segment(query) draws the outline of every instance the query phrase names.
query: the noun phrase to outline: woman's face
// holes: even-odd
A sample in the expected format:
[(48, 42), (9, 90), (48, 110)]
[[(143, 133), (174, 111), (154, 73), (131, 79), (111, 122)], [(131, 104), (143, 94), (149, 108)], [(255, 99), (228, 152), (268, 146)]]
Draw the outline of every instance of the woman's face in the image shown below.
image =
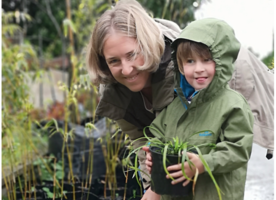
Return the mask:
[[(137, 67), (144, 65), (144, 60), (143, 56), (139, 52), (139, 47), (135, 39), (122, 35), (123, 34), (113, 32), (111, 35), (109, 35), (104, 44), (103, 51), (104, 56), (106, 60), (108, 66), (114, 78), (120, 83), (128, 87), (131, 91), (136, 92), (140, 91), (144, 88), (150, 86), (150, 72), (137, 70)], [(135, 56), (136, 50), (137, 52)]]

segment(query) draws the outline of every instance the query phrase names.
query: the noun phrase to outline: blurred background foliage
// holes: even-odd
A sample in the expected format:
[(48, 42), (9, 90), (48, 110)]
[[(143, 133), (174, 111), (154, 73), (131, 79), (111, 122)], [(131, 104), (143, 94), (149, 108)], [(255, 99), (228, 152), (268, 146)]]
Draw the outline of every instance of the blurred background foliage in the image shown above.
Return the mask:
[[(15, 12), (17, 17), (14, 17), (14, 22), (18, 24), (23, 30), (25, 43), (29, 43), (33, 45), (35, 49), (39, 49), (39, 38), (42, 38), (42, 44), (43, 54), (45, 58), (53, 58), (62, 55), (62, 45), (64, 40), (66, 52), (70, 52), (69, 43), (69, 39), (63, 35), (64, 33), (62, 26), (66, 23), (66, 19), (68, 15), (68, 5), (66, 8), (66, 0), (62, 1), (52, 0), (11, 0), (7, 1), (2, 1), (2, 9), (6, 12), (11, 11)], [(107, 9), (118, 0), (69, 0), (70, 8), (71, 20), (76, 31), (74, 34), (74, 49), (79, 55), (87, 43), (92, 29), (98, 17)], [(162, 18), (171, 20), (177, 23), (182, 28), (195, 19), (194, 15), (195, 11), (201, 7), (201, 5), (207, 2), (211, 2), (211, 0), (160, 0), (156, 1), (142, 0), (138, 0), (147, 10), (150, 15), (156, 18)], [(267, 66), (271, 66), (272, 61), (274, 58), (274, 52), (272, 52), (262, 60)], [(26, 19), (26, 14), (30, 15), (31, 20)]]
[[(38, 131), (33, 129), (33, 123), (45, 118), (48, 120), (51, 118), (64, 121), (64, 131), (62, 131), (64, 138), (69, 137), (70, 133), (67, 129), (67, 123), (71, 122), (79, 124), (80, 121), (86, 117), (93, 117), (96, 105), (98, 101), (97, 88), (91, 84), (85, 68), (85, 48), (97, 19), (104, 11), (111, 8), (116, 0), (3, 0), (2, 5), (2, 124), (2, 163), (8, 165), (11, 172), (13, 172), (16, 166), (27, 165), (27, 161), (34, 159), (33, 154), (29, 152), (35, 151), (37, 156), (40, 149), (46, 149), (47, 142)], [(210, 0), (138, 0), (147, 10), (150, 15), (155, 18), (163, 18), (174, 21), (182, 28), (195, 19), (194, 13), (203, 4)], [(30, 95), (39, 95), (29, 89), (34, 82), (27, 83), (25, 79), (33, 80), (45, 78), (50, 67), (65, 73), (69, 74), (69, 81), (62, 78), (58, 84), (58, 88), (64, 93), (64, 102), (55, 102), (55, 98), (53, 98), (53, 105), (47, 111), (42, 108), (34, 108), (34, 104), (30, 101)], [(262, 60), (270, 69), (274, 68), (274, 52), (272, 52)], [(59, 57), (62, 61), (47, 65), (48, 60), (50, 62)], [(9, 183), (13, 184), (14, 180)]]
[(270, 53), (261, 60), (266, 64), (266, 67), (267, 65), (269, 69), (273, 69), (274, 67), (274, 51), (273, 51)]
[(196, 19), (194, 17), (194, 12), (198, 9), (199, 9), (201, 4), (211, 0), (184, 0), (186, 1), (180, 0), (164, 0), (154, 1), (142, 0), (138, 0), (148, 11), (148, 12), (152, 14), (152, 16), (158, 18), (162, 18), (171, 20), (175, 22), (182, 28), (183, 28), (190, 22)]
[[(8, 1), (2, 1), (2, 52), (3, 60), (2, 77), (4, 85), (2, 92), (4, 100), (2, 103), (3, 107), (13, 107), (7, 104), (12, 103), (15, 109), (20, 100), (15, 100), (20, 93), (25, 103), (27, 100), (27, 92), (26, 85), (21, 84), (25, 72), (31, 69), (37, 73), (33, 74), (37, 77), (41, 76), (39, 69), (47, 68), (41, 64), (41, 60), (46, 61), (62, 56), (62, 64), (58, 63), (58, 67), (69, 72), (69, 80), (75, 79), (68, 82), (68, 91), (74, 84), (79, 85), (81, 81), (89, 88), (89, 79), (88, 79), (84, 61), (85, 48), (97, 19), (105, 10), (110, 9), (113, 4), (119, 0), (66, 0), (62, 1), (52, 0), (10, 0)], [(159, 18), (163, 18), (174, 21), (182, 28), (195, 19), (194, 13), (203, 4), (212, 0), (160, 0), (156, 1), (142, 0), (138, 0), (147, 10), (152, 17)], [(274, 52), (272, 52), (262, 60), (270, 69), (274, 67)], [(64, 56), (69, 61), (65, 67)], [(11, 86), (10, 83), (19, 83), (16, 87)], [(14, 73), (19, 73), (19, 76), (10, 76)], [(7, 94), (14, 94), (12, 97)], [(253, 49), (248, 49), (254, 53)], [(14, 87), (14, 91), (10, 90)], [(14, 105), (13, 100), (16, 102)]]
[[(14, 18), (14, 22), (20, 25), (24, 33), (24, 39), (35, 46), (37, 46), (39, 42), (39, 37), (41, 37), (43, 42), (42, 46), (44, 55), (44, 57), (49, 58), (56, 57), (62, 54), (62, 25), (67, 16), (66, 9), (66, 1), (48, 0), (11, 0), (2, 2), (2, 9), (7, 12), (10, 11), (16, 12), (18, 16)], [(76, 52), (80, 53), (87, 43), (92, 29), (97, 19), (106, 9), (110, 8), (114, 1), (108, 0), (70, 0), (71, 14), (72, 18), (71, 19), (75, 27), (76, 32), (74, 35), (74, 47)], [(179, 24), (181, 28), (184, 28), (189, 22), (194, 20), (194, 11), (199, 8), (201, 4), (208, 0), (196, 0), (198, 1), (190, 0), (162, 0), (156, 1), (138, 0), (147, 10), (153, 17), (169, 19)], [(32, 20), (28, 21), (23, 17), (23, 13), (27, 13), (31, 18)], [(66, 37), (65, 41), (68, 45), (69, 41)]]
[[(66, 19), (66, 1), (46, 0), (11, 0), (2, 2), (2, 9), (5, 11), (12, 11), (17, 12), (19, 17), (13, 19), (23, 28), (25, 38), (23, 38), (36, 47), (38, 44), (39, 35), (41, 36), (43, 41), (43, 51), (46, 58), (56, 57), (62, 54), (62, 29), (63, 20)], [(114, 0), (70, 0), (71, 13), (73, 22), (77, 31), (74, 35), (74, 45), (76, 52), (81, 52), (83, 48), (86, 44), (97, 18), (114, 3)], [(156, 1), (138, 0), (147, 10), (152, 17), (168, 19), (174, 21), (183, 29), (189, 22), (195, 20), (194, 13), (203, 4), (210, 0), (160, 0)], [(269, 67), (274, 57), (274, 52), (272, 52), (263, 59), (263, 61)], [(25, 16), (27, 13), (33, 20), (27, 20)], [(65, 43), (69, 43), (68, 39), (65, 38)]]

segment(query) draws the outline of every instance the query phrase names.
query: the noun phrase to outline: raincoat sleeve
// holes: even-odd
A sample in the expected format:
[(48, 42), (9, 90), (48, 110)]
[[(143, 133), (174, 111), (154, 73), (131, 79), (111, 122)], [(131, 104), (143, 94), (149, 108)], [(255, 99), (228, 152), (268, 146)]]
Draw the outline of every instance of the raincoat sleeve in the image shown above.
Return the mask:
[(250, 157), (252, 148), (253, 138), (253, 127), (254, 119), (250, 108), (247, 103), (243, 102), (245, 103), (237, 105), (228, 111), (226, 120), (223, 124), (221, 129), (221, 133), (219, 137), (220, 142), (216, 143), (216, 148), (212, 150), (209, 154), (203, 155), (203, 157), (207, 163), (211, 170), (213, 174), (220, 173), (226, 173), (234, 170), (242, 166), (247, 163)]
[[(144, 137), (143, 131), (138, 130), (138, 128), (125, 120), (121, 119), (116, 121), (123, 132), (128, 135), (131, 140), (132, 141), (133, 141), (141, 137)], [(141, 149), (138, 153), (139, 162), (140, 166), (140, 170), (142, 171), (141, 176), (142, 176), (143, 188), (146, 189), (150, 186), (150, 175), (146, 167), (145, 160), (146, 162), (146, 156), (145, 152)], [(133, 144), (133, 149), (135, 149), (142, 146), (146, 144), (146, 139), (141, 139), (143, 140), (139, 140), (134, 143)]]

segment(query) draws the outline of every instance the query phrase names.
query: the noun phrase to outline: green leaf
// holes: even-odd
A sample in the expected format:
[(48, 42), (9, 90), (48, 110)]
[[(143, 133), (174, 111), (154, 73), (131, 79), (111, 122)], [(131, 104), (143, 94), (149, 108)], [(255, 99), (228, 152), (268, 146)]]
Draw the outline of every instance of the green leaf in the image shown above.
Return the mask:
[[(56, 174), (56, 178), (60, 180), (63, 179), (64, 175), (63, 171), (57, 171)], [(59, 169), (61, 167), (61, 169), (58, 170), (62, 170), (62, 167), (60, 165)]]
[(199, 148), (196, 146), (194, 146), (198, 153), (200, 159), (202, 163), (205, 168), (205, 169), (208, 173), (212, 180), (216, 188), (219, 198), (219, 200), (222, 200), (221, 193), (221, 191), (210, 169), (210, 168), (207, 163), (204, 159)]
[(63, 20), (64, 35), (66, 37), (67, 37), (68, 27), (75, 33), (76, 33), (76, 29), (74, 23), (73, 24), (72, 20), (70, 20), (66, 18), (66, 19)]
[(163, 159), (163, 166), (164, 170), (169, 177), (173, 180), (175, 179), (169, 174), (169, 173), (167, 169), (166, 162), (167, 152), (168, 148), (168, 144), (166, 144), (164, 148)]
[(185, 174), (184, 165), (185, 161), (187, 161), (189, 164), (190, 169), (192, 166), (193, 165), (194, 165), (189, 159), (187, 153), (187, 143), (185, 143), (184, 147), (183, 145), (182, 154), (182, 162), (181, 169), (183, 174), (186, 179), (192, 181), (192, 179), (188, 177), (186, 173)]
[(45, 187), (41, 188), (47, 193), (48, 198), (53, 198), (54, 196), (52, 192), (51, 192), (49, 188)]
[(138, 154), (136, 154), (135, 161), (135, 174), (136, 180), (139, 186), (141, 187), (141, 184), (138, 177)]

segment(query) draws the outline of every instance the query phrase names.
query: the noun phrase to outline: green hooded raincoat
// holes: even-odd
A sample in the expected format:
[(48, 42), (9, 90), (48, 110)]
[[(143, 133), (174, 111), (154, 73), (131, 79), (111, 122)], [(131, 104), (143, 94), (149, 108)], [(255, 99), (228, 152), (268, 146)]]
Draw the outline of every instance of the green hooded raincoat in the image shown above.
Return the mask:
[[(221, 20), (213, 19), (206, 19), (193, 22), (186, 27), (180, 35), (178, 39), (173, 42), (172, 47), (175, 50), (178, 44), (184, 39), (202, 43), (209, 47), (216, 65), (216, 72), (214, 78), (207, 88), (201, 90), (193, 98), (190, 105), (182, 93), (185, 88), (180, 88), (180, 75), (177, 64), (175, 60), (175, 51), (172, 54), (175, 64), (175, 86), (178, 96), (173, 102), (158, 115), (151, 125), (166, 136), (171, 138), (177, 136), (183, 141), (189, 141), (189, 144), (198, 145), (204, 143), (216, 143), (216, 149), (211, 149), (208, 147), (200, 148), (204, 158), (209, 166), (223, 194), (222, 200), (242, 200), (244, 195), (247, 165), (251, 153), (253, 138), (253, 125), (254, 119), (250, 107), (243, 96), (229, 87), (228, 83), (231, 78), (234, 69), (233, 64), (238, 54), (240, 48), (240, 44), (237, 40), (231, 27)], [(215, 186), (207, 172), (205, 172), (199, 175), (196, 185), (194, 200), (214, 200), (219, 199)], [(164, 196), (160, 199), (193, 199), (192, 193), (189, 197), (182, 197), (176, 198)], [(151, 128), (151, 132), (157, 137), (162, 137), (155, 131)], [(197, 132), (197, 134), (188, 139), (192, 134)]]

